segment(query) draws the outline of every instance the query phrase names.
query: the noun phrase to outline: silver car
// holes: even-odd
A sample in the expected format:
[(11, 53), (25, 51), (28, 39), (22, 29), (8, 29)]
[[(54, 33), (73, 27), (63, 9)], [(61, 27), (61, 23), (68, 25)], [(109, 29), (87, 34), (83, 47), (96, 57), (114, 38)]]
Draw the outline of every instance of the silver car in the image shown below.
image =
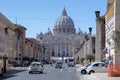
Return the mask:
[(29, 67), (29, 71), (28, 69), (29, 74), (35, 72), (43, 73), (43, 66), (41, 62), (32, 62)]
[(107, 72), (107, 67), (105, 63), (103, 62), (94, 62), (92, 63), (88, 66), (86, 70), (88, 74), (95, 73), (102, 73)]
[(84, 74), (88, 73), (86, 71), (87, 67), (92, 63), (89, 63), (85, 65), (81, 67), (80, 66), (79, 72), (83, 74)]

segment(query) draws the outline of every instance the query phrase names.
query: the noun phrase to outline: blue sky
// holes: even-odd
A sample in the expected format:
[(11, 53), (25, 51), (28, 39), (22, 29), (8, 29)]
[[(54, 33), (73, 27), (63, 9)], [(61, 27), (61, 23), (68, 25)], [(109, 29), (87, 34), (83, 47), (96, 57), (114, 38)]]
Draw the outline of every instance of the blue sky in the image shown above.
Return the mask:
[[(47, 31), (49, 27), (51, 31), (53, 30), (56, 19), (60, 16), (61, 16), (63, 8), (65, 7), (67, 11), (68, 16), (69, 16), (73, 19), (75, 26), (77, 32), (79, 26), (83, 32), (88, 32), (88, 28), (91, 27), (93, 28), (93, 34), (96, 34), (96, 30), (95, 13), (93, 13), (97, 10), (101, 11), (101, 15), (104, 15), (106, 11), (106, 8), (107, 0), (0, 0), (0, 12), (5, 16), (12, 22), (15, 23), (20, 24), (27, 28), (26, 33), (26, 37), (32, 37), (36, 38), (36, 33), (38, 33), (43, 32), (43, 33), (47, 32)], [(17, 18), (17, 22), (16, 20)]]

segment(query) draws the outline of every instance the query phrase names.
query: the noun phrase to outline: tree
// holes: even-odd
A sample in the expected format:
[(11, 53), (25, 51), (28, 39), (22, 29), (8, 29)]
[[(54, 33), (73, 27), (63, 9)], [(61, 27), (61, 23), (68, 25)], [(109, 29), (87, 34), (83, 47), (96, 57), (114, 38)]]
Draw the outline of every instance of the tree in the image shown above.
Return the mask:
[(115, 30), (113, 33), (112, 39), (113, 39), (115, 46), (114, 47), (118, 52), (120, 49), (120, 30)]
[(93, 62), (95, 60), (95, 56), (92, 54), (86, 54), (86, 60), (89, 60), (90, 63), (93, 59)]
[(81, 56), (80, 61), (82, 64), (85, 59), (84, 57), (83, 57), (82, 58)]

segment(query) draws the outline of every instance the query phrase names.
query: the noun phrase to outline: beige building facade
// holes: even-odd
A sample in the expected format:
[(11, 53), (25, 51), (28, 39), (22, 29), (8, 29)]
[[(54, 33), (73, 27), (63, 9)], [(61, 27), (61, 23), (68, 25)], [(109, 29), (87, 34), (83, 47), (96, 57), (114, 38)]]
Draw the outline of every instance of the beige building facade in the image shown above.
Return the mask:
[(113, 35), (115, 30), (120, 30), (120, 7), (119, 3), (120, 5), (120, 0), (108, 0), (107, 3), (107, 11), (105, 17), (105, 19), (106, 23), (105, 21), (106, 33), (106, 46), (108, 50), (108, 54), (106, 54), (106, 57), (110, 60), (108, 61), (112, 61), (112, 63), (116, 65), (120, 65), (120, 60), (119, 62), (120, 58), (120, 52), (115, 49), (114, 46), (115, 46), (114, 43), (115, 43), (112, 38)]
[[(43, 55), (40, 55), (41, 49), (40, 45), (38, 45), (38, 41), (37, 43), (36, 39), (31, 38), (27, 39), (29, 38), (26, 39), (26, 28), (23, 26), (16, 24), (14, 24), (10, 21), (1, 13), (0, 14), (0, 34), (1, 32), (0, 37), (0, 56), (7, 56), (8, 63), (12, 64), (15, 63), (19, 65), (21, 65), (23, 62), (25, 57), (36, 60), (40, 60), (42, 58), (38, 57)], [(26, 44), (28, 43), (29, 45)]]

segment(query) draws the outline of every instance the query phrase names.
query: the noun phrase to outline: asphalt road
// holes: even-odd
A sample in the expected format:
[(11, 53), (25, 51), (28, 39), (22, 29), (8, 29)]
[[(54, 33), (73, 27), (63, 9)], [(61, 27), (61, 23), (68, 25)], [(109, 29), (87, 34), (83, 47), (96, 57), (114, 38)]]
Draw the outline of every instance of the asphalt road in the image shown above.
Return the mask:
[(7, 71), (7, 73), (2, 77), (0, 77), (0, 80), (84, 80), (80, 74), (76, 69), (76, 67), (68, 67), (68, 66), (64, 64), (62, 69), (56, 69), (54, 65), (52, 66), (48, 65), (44, 65), (44, 73), (42, 74), (37, 73), (31, 74), (29, 74), (27, 70), (28, 68), (27, 67), (25, 68), (21, 67), (23, 68), (10, 69), (12, 70)]

